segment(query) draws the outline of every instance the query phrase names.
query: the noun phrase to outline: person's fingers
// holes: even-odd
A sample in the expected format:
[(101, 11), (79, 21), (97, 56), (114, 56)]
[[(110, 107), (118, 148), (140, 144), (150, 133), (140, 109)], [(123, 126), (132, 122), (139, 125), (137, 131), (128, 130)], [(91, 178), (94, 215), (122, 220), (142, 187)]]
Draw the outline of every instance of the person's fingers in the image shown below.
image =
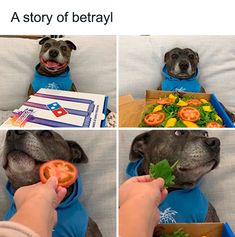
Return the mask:
[(163, 201), (166, 197), (168, 194), (168, 193), (167, 189), (163, 189), (161, 193), (162, 197), (161, 195), (161, 202), (163, 202)]
[[(161, 178), (160, 178), (153, 180), (151, 183), (151, 184), (153, 188), (154, 191), (155, 189), (154, 200), (155, 204), (153, 204), (159, 206), (162, 201), (164, 196), (166, 195), (163, 187), (164, 187), (164, 180)], [(163, 195), (162, 193), (163, 191)]]
[(57, 189), (57, 207), (64, 198), (67, 192), (67, 189), (63, 187), (59, 186)]
[(142, 176), (136, 176), (129, 180), (132, 182), (150, 182), (154, 180), (150, 175), (146, 175)]
[(158, 179), (154, 179), (152, 182), (154, 185), (160, 189), (163, 189), (164, 185), (165, 182), (163, 178), (156, 178)]
[(46, 185), (50, 188), (54, 188), (52, 189), (56, 191), (58, 184), (58, 180), (55, 176), (52, 176), (47, 180)]

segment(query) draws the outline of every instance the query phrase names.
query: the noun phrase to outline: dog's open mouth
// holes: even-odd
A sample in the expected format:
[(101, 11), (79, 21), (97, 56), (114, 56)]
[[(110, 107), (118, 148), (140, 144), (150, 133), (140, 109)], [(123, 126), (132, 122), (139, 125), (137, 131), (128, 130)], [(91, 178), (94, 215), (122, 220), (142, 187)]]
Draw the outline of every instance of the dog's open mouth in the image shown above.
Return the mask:
[(42, 58), (41, 57), (40, 61), (47, 69), (51, 70), (55, 71), (53, 70), (58, 70), (67, 66), (68, 63), (67, 62), (63, 63), (60, 63), (55, 60), (46, 60)]

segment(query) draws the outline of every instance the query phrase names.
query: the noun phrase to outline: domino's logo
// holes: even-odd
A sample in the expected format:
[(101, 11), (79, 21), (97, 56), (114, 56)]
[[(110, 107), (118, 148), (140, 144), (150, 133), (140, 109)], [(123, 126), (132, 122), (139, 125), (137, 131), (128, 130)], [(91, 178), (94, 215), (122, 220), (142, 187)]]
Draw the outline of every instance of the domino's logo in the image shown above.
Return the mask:
[(54, 102), (52, 103), (47, 105), (47, 108), (52, 111), (52, 112), (56, 117), (60, 117), (65, 115), (69, 113), (63, 108), (62, 109), (62, 105), (61, 107), (60, 104), (56, 102)]

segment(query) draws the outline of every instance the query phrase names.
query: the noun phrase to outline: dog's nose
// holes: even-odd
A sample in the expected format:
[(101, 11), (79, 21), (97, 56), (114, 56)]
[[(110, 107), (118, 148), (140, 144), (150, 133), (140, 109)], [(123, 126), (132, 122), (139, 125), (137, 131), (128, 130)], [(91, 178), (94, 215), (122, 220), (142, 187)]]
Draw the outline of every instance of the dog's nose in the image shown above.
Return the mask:
[(188, 69), (189, 67), (189, 63), (185, 61), (181, 61), (179, 64), (180, 69), (184, 71)]
[(17, 137), (20, 136), (24, 135), (26, 132), (27, 131), (21, 130), (9, 130), (6, 135), (8, 139), (12, 139)]
[(220, 140), (217, 138), (207, 138), (205, 141), (205, 142), (212, 150), (217, 151), (215, 150), (219, 149), (220, 145)]
[(50, 57), (54, 58), (58, 56), (59, 52), (59, 51), (55, 49), (51, 49), (49, 52)]

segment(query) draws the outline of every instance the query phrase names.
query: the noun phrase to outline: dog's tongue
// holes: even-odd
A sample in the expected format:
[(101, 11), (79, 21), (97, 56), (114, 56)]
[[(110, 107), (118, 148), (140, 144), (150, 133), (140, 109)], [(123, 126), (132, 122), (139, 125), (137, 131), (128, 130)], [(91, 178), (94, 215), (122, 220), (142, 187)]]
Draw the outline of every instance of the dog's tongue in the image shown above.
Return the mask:
[(58, 63), (53, 61), (47, 61), (46, 64), (47, 67), (50, 68), (56, 68), (54, 69), (59, 68), (61, 67), (61, 64)]

